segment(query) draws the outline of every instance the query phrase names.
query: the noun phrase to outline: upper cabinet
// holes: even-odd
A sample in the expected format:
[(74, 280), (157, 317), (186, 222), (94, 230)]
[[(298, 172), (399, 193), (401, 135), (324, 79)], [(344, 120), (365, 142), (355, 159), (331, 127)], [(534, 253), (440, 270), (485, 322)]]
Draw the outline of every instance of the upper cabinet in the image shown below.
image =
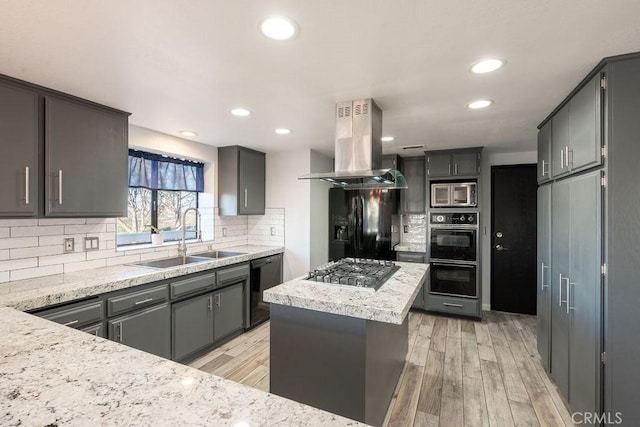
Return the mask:
[(407, 181), (408, 188), (401, 190), (401, 201), (402, 213), (420, 214), (425, 212), (425, 201), (426, 193), (425, 188), (426, 184), (425, 175), (425, 156), (402, 158), (401, 163), (401, 170)]
[(128, 113), (106, 107), (61, 93), (4, 76), (0, 76), (0, 140), (2, 144), (2, 154), (0, 162), (0, 217), (117, 217), (126, 215), (127, 209), (128, 174), (127, 163), (128, 137)]
[(39, 139), (38, 126), (38, 96), (36, 92), (23, 88), (9, 86), (0, 80), (0, 138), (2, 149), (0, 162), (0, 217), (32, 217), (38, 214), (38, 181), (39, 177), (38, 158), (38, 143)]
[(398, 155), (394, 154), (391, 154), (387, 155), (383, 155), (382, 158), (382, 169), (396, 169), (396, 171), (399, 167), (399, 159)]
[(537, 179), (538, 183), (546, 181), (551, 178), (551, 132), (552, 122), (548, 121), (538, 132), (538, 140), (537, 144), (538, 150), (538, 158)]
[[(555, 113), (551, 120), (552, 173), (554, 178), (602, 165), (602, 117), (603, 111), (602, 104), (603, 100), (602, 93), (605, 83), (605, 77), (603, 73), (598, 73), (584, 86), (559, 110)], [(542, 161), (539, 154), (539, 163)]]
[(95, 216), (114, 217), (125, 216), (127, 211), (128, 174), (127, 163), (127, 117), (120, 114), (87, 104), (53, 97), (45, 97), (45, 151), (46, 155), (45, 168), (45, 216), (60, 217), (70, 217), (74, 216), (87, 217)]
[(427, 159), (427, 176), (432, 178), (441, 177), (470, 176), (476, 176), (480, 174), (480, 168), (481, 148), (473, 148), (471, 149), (451, 150), (431, 151), (426, 153)]
[(220, 214), (224, 216), (245, 215), (263, 215), (265, 211), (265, 153), (238, 146), (228, 146), (218, 148), (218, 202)]

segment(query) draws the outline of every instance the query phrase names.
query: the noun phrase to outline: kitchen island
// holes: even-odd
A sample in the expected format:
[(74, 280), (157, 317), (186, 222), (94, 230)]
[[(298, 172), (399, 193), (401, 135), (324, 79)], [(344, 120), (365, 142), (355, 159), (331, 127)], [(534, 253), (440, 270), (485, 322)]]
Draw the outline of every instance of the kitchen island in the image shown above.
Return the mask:
[(406, 359), (408, 343), (408, 328), (407, 315), (413, 301), (427, 278), (428, 264), (396, 263), (400, 268), (376, 291), (350, 286), (296, 279), (270, 289), (264, 292), (264, 300), (271, 303), (270, 344), (270, 391), (278, 395), (372, 425), (382, 425), (383, 421)]

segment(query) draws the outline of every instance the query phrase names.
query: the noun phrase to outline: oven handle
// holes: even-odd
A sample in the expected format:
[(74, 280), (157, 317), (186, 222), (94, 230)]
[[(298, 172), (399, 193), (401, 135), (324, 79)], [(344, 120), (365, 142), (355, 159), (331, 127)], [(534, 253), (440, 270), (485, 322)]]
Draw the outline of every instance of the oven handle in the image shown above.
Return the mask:
[(434, 262), (429, 263), (432, 265), (443, 266), (463, 267), (468, 268), (475, 268), (478, 266), (474, 264), (468, 264), (448, 263)]

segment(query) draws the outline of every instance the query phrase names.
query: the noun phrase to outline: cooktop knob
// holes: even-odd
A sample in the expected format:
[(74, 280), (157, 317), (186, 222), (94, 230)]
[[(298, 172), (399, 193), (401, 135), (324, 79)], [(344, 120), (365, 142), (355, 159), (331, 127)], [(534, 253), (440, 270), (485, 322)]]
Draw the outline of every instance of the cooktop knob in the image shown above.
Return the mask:
[(444, 222), (444, 217), (443, 215), (439, 215), (435, 217), (436, 221), (437, 222)]

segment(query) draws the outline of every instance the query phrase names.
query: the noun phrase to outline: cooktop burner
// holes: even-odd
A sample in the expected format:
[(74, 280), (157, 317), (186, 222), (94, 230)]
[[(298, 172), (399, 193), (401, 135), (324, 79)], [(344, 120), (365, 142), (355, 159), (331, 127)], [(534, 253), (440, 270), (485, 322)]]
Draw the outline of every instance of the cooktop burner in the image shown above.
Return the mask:
[(306, 279), (319, 282), (361, 287), (376, 290), (390, 277), (400, 268), (391, 261), (384, 261), (354, 258), (345, 258), (338, 261), (324, 265), (309, 273)]

